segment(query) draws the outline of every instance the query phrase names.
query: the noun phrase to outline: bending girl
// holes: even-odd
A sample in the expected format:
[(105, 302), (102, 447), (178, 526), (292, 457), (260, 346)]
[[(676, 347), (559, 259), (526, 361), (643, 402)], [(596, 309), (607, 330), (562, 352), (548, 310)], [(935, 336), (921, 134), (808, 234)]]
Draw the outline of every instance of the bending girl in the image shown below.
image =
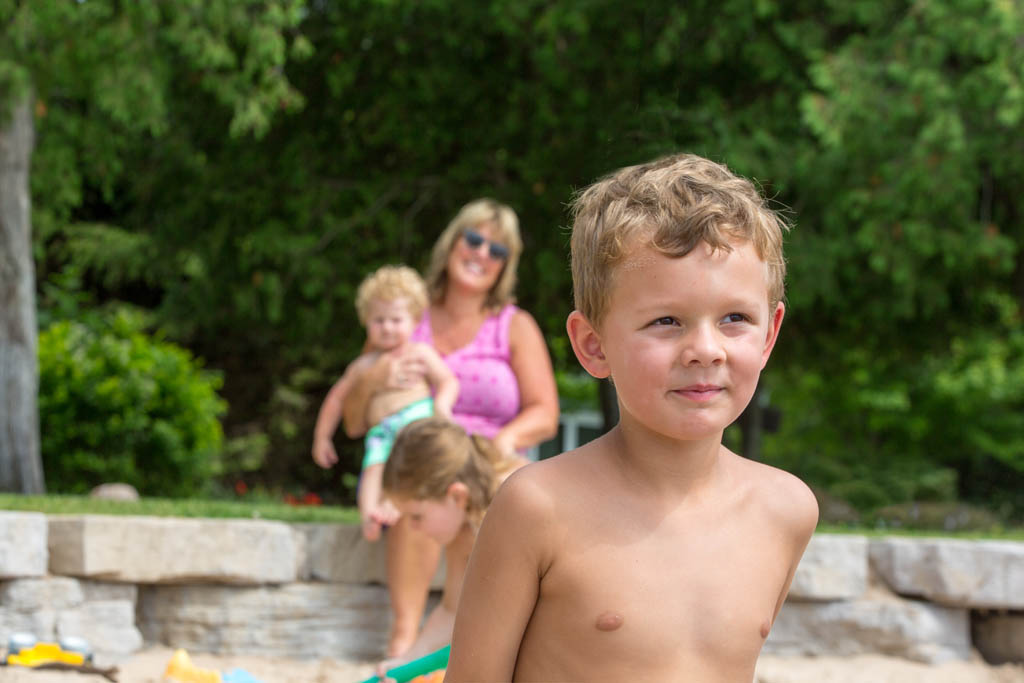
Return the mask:
[(520, 458), (504, 454), (488, 438), (478, 435), (468, 435), (462, 427), (443, 418), (432, 417), (409, 424), (399, 433), (383, 471), (382, 489), (411, 526), (437, 541), (445, 550), (446, 572), (441, 602), (432, 610), (415, 642), (402, 656), (382, 663), (378, 671), (383, 671), (433, 652), (450, 642), (461, 585), (475, 537), (484, 513), (500, 483), (524, 461)]

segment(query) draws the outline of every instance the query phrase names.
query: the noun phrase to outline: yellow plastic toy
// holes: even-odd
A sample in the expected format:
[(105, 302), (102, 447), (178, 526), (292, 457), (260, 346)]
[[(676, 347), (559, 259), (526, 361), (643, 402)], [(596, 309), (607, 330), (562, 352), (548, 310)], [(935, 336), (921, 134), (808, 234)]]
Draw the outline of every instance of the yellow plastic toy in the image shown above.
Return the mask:
[(24, 648), (14, 654), (8, 654), (6, 658), (6, 664), (34, 668), (45, 664), (60, 663), (78, 666), (85, 664), (86, 658), (83, 653), (64, 650), (59, 643), (39, 642), (30, 647)]
[(197, 667), (192, 663), (186, 650), (178, 649), (174, 653), (165, 671), (164, 676), (165, 681), (173, 681), (177, 683), (222, 683), (222, 678), (219, 671)]

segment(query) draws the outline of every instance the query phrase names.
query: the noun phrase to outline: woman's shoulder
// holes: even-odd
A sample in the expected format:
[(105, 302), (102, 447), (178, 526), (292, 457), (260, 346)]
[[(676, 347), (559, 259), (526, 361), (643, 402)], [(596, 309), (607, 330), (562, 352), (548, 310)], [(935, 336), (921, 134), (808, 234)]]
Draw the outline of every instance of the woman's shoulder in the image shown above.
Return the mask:
[(514, 310), (510, 312), (508, 320), (507, 331), (507, 338), (510, 345), (515, 346), (521, 343), (527, 343), (539, 340), (543, 340), (543, 335), (538, 324), (532, 315), (523, 309), (510, 305)]
[(415, 342), (419, 342), (432, 345), (432, 332), (430, 320), (430, 305), (424, 309), (419, 321), (414, 329), (410, 339)]

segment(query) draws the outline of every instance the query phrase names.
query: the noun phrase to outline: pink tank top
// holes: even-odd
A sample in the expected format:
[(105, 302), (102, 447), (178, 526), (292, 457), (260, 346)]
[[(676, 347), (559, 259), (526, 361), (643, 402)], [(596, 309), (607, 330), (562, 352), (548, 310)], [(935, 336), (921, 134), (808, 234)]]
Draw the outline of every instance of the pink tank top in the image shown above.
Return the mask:
[[(460, 391), (453, 409), (453, 419), (469, 433), (477, 433), (492, 438), (504, 424), (510, 421), (520, 412), (520, 394), (516, 377), (509, 363), (510, 357), (509, 331), (511, 319), (518, 310), (516, 306), (508, 304), (496, 315), (486, 318), (472, 342), (442, 357), (459, 380)], [(433, 339), (428, 308), (412, 336), (413, 340), (433, 345)]]

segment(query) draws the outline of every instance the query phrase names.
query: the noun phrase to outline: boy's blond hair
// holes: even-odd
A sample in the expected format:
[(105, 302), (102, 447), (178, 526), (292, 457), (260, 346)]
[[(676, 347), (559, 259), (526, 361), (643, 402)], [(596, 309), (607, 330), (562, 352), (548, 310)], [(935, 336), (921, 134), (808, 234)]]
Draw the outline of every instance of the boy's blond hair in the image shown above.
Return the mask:
[(410, 423), (399, 432), (383, 470), (382, 481), (383, 491), (391, 496), (413, 500), (438, 500), (444, 498), (451, 484), (459, 482), (465, 485), (468, 492), (466, 517), (474, 527), (478, 526), (499, 485), (502, 475), (515, 464), (514, 460), (506, 457), (488, 438), (478, 434), (470, 435), (458, 424), (440, 417), (430, 417)]
[(444, 300), (447, 287), (447, 265), (450, 254), (465, 231), (484, 223), (494, 223), (497, 234), (496, 238), (509, 249), (509, 254), (498, 279), (487, 296), (485, 307), (497, 309), (514, 302), (517, 266), (523, 247), (517, 214), (510, 207), (491, 199), (479, 199), (466, 204), (452, 220), (435, 242), (425, 277), (431, 301), (438, 304)]
[(724, 166), (695, 155), (681, 154), (621, 169), (598, 181), (577, 196), (572, 206), (571, 264), (576, 308), (596, 327), (603, 320), (612, 288), (615, 267), (637, 245), (649, 246), (671, 257), (684, 257), (703, 241), (715, 249), (731, 250), (730, 241), (750, 242), (767, 265), (769, 301), (772, 310), (784, 294), (785, 264), (782, 243), (786, 222), (772, 210), (750, 181), (735, 175)]
[(379, 268), (364, 279), (358, 287), (355, 304), (360, 321), (365, 327), (371, 306), (374, 301), (393, 301), (403, 298), (407, 299), (411, 316), (418, 321), (421, 317), (428, 303), (427, 290), (422, 277), (413, 269), (407, 266), (386, 265)]

